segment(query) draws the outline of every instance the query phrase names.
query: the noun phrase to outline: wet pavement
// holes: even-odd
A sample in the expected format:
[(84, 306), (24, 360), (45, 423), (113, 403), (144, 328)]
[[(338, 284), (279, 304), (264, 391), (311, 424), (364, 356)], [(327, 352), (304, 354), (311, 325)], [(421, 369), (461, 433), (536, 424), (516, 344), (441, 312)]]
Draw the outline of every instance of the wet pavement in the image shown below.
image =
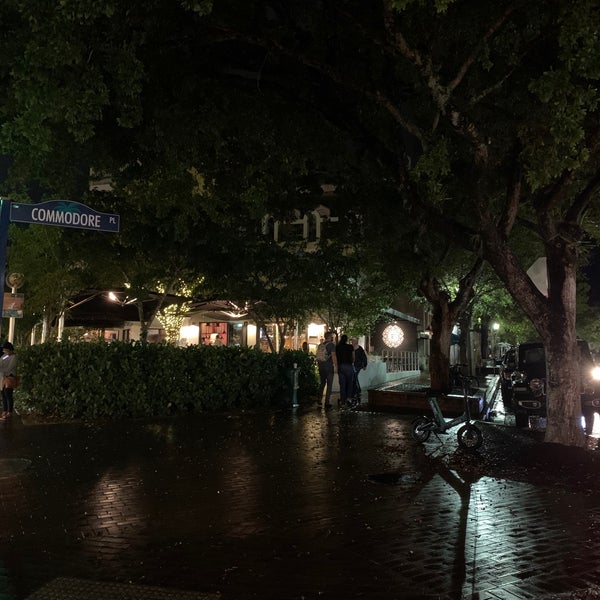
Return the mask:
[[(333, 409), (326, 411), (312, 407), (272, 413), (198, 416), (152, 421), (121, 421), (108, 424), (36, 424), (17, 418), (0, 426), (0, 599), (95, 598), (101, 588), (106, 598), (246, 598), (269, 599), (355, 598), (510, 599), (565, 597), (600, 584), (600, 495), (577, 485), (560, 485), (538, 473), (533, 481), (475, 468), (479, 459), (459, 452), (454, 432), (420, 446), (411, 441), (410, 416)], [(539, 441), (528, 432), (518, 433), (498, 422), (481, 424), (486, 446), (529, 452)]]

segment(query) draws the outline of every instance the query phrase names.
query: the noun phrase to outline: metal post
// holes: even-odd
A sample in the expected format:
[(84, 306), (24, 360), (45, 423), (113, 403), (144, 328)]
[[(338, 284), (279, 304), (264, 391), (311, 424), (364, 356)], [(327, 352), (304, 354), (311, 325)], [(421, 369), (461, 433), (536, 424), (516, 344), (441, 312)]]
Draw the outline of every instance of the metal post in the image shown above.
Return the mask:
[(48, 318), (46, 313), (44, 313), (43, 317), (42, 326), (41, 343), (42, 343), (46, 342), (48, 335)]
[(8, 228), (10, 221), (10, 207), (11, 203), (9, 200), (0, 198), (0, 282), (2, 282), (0, 293), (0, 332), (1, 330), (1, 317), (3, 309), (4, 295), (4, 291), (6, 272), (7, 249), (8, 241)]
[(57, 337), (57, 341), (62, 341), (62, 338), (64, 330), (65, 315), (64, 310), (60, 315), (58, 320)]
[(293, 363), (292, 380), (292, 406), (295, 408), (299, 406), (297, 395), (297, 391), (299, 388), (299, 371), (297, 363)]
[[(13, 343), (14, 340), (15, 322), (16, 324), (15, 317), (11, 317), (9, 318), (9, 322), (8, 341), (12, 343)], [(16, 294), (18, 288), (12, 286), (11, 291), (12, 294)]]

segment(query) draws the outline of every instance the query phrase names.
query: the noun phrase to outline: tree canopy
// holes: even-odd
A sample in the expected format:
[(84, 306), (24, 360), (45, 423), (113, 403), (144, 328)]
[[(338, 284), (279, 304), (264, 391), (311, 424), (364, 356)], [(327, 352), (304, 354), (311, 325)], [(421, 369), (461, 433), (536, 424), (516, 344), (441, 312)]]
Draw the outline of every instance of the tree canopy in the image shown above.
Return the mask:
[[(0, 42), (5, 59), (0, 70), (0, 146), (14, 158), (9, 184), (15, 188), (35, 175), (40, 184), (74, 193), (83, 189), (91, 168), (114, 175), (122, 191), (133, 181), (174, 163), (196, 171), (204, 182), (212, 211), (230, 217), (228, 206), (282, 211), (314, 204), (316, 183), (335, 183), (337, 206), (348, 210), (379, 211), (386, 207), (395, 215), (392, 224), (410, 220), (426, 232), (434, 230), (489, 263), (546, 345), (548, 365), (548, 441), (580, 443), (575, 324), (576, 276), (586, 235), (598, 236), (600, 127), (598, 115), (600, 58), (600, 12), (597, 0), (506, 0), (383, 0), (371, 3), (333, 0), (276, 2), (272, 0), (193, 2), (132, 1), (125, 5), (112, 1), (68, 0), (56, 6), (8, 0), (0, 9), (3, 25)], [(542, 294), (528, 276), (529, 252), (523, 253), (523, 236), (548, 259), (548, 296)]]

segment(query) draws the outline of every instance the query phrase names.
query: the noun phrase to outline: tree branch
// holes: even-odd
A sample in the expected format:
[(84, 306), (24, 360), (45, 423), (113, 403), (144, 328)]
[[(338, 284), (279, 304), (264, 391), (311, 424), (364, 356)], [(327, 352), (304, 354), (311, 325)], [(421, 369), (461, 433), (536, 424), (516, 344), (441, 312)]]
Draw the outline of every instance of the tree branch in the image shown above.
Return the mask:
[(514, 168), (513, 177), (507, 197), (505, 207), (498, 224), (499, 230), (503, 235), (505, 239), (507, 239), (515, 224), (520, 203), (522, 187), (522, 170), (517, 158), (515, 157), (517, 163)]
[(271, 38), (267, 39), (221, 28), (218, 30), (224, 35), (224, 39), (239, 40), (271, 50), (275, 50), (297, 62), (325, 76), (333, 82), (344, 88), (348, 89), (374, 102), (388, 112), (401, 127), (420, 141), (421, 145), (424, 145), (424, 136), (419, 127), (402, 113), (394, 101), (387, 96), (382, 90), (371, 91), (362, 83), (347, 76), (341, 75), (339, 71), (330, 65), (300, 53), (295, 49), (288, 48), (277, 40)]
[(454, 90), (462, 81), (464, 77), (485, 44), (500, 28), (512, 13), (515, 9), (515, 5), (509, 5), (497, 21), (489, 28), (475, 48), (463, 63), (459, 69), (457, 74), (453, 80), (447, 85), (448, 98)]
[[(575, 198), (571, 206), (567, 211), (565, 221), (575, 223), (580, 223), (593, 198), (600, 189), (600, 170), (598, 168), (586, 186)], [(591, 135), (587, 144), (592, 156), (598, 156), (600, 141), (600, 126)]]
[(580, 223), (592, 200), (600, 191), (600, 169), (599, 169), (585, 187), (575, 198), (571, 206), (568, 210), (565, 216), (565, 221), (572, 223)]
[(463, 312), (473, 298), (474, 294), (474, 287), (483, 269), (484, 263), (484, 259), (480, 256), (478, 256), (474, 264), (466, 275), (461, 278), (460, 277), (458, 290), (454, 299), (449, 305), (451, 310), (454, 315), (458, 315)]

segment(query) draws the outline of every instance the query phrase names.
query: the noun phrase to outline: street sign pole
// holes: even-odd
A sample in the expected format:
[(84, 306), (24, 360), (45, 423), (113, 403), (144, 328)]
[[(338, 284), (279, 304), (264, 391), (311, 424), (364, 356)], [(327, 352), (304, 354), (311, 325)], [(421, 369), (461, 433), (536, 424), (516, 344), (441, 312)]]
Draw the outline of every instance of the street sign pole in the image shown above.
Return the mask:
[(0, 335), (1, 333), (1, 317), (3, 309), (4, 297), (3, 291), (6, 272), (7, 249), (8, 243), (8, 229), (10, 221), (10, 207), (11, 203), (9, 200), (0, 198), (0, 282), (2, 282), (2, 293), (0, 293)]
[[(116, 214), (104, 213), (99, 212), (79, 202), (64, 200), (50, 201), (34, 204), (23, 204), (0, 198), (0, 282), (2, 282), (2, 292), (0, 296), (0, 318), (3, 313), (4, 305), (4, 296), (3, 292), (6, 273), (6, 268), (8, 237), (9, 222), (51, 225), (62, 227), (108, 232), (119, 232), (120, 226), (120, 216)], [(9, 332), (11, 339), (14, 334), (14, 322), (13, 320)], [(11, 291), (15, 294), (15, 285)], [(1, 320), (0, 322), (0, 335), (1, 333)]]
[[(9, 321), (9, 327), (7, 339), (9, 342), (13, 343), (14, 339), (15, 323), (15, 318), (10, 316)], [(11, 291), (12, 294), (16, 294), (17, 290), (17, 288), (13, 287), (12, 286)]]

